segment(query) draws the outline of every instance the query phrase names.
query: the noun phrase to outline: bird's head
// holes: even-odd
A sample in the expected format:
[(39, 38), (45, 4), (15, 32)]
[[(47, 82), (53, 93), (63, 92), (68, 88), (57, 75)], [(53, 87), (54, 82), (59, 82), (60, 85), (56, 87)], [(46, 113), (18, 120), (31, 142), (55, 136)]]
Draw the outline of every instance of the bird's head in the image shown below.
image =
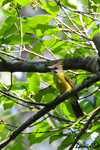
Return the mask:
[(63, 61), (59, 61), (58, 63), (51, 66), (46, 67), (50, 69), (51, 69), (53, 73), (56, 73), (63, 72), (63, 69), (61, 63)]

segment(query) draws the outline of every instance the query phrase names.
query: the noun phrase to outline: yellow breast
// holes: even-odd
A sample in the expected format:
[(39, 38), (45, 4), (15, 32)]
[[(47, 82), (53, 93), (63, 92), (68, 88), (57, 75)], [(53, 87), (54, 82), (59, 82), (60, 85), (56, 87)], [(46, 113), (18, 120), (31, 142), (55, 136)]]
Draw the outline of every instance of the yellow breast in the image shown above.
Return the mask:
[(70, 90), (72, 88), (69, 83), (68, 83), (64, 77), (64, 73), (57, 73), (55, 74), (54, 74), (53, 78), (57, 88), (61, 94), (65, 92), (66, 91)]

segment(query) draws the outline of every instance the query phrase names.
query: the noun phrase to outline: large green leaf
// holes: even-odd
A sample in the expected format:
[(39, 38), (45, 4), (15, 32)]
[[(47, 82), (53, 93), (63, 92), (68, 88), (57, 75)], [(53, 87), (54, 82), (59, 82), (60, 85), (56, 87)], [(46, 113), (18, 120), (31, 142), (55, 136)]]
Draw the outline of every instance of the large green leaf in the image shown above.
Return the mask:
[(56, 140), (57, 140), (65, 136), (67, 136), (62, 133), (61, 134), (61, 130), (60, 133), (56, 133), (50, 137), (49, 142), (50, 144)]
[(80, 140), (82, 140), (87, 138), (94, 132), (87, 132), (83, 134), (80, 138)]
[[(39, 90), (35, 97), (35, 99), (37, 102), (39, 102), (45, 98), (45, 95), (47, 95), (47, 94), (51, 94), (53, 98), (54, 96), (58, 95), (56, 94), (56, 89), (52, 87), (50, 87), (50, 86), (46, 88), (44, 88)], [(52, 101), (53, 99), (51, 99)], [(49, 100), (50, 100), (50, 97)], [(52, 95), (52, 94), (54, 94)], [(55, 95), (53, 96), (53, 95)], [(45, 84), (45, 83), (44, 83)], [(48, 101), (48, 100), (47, 101)]]
[[(12, 35), (6, 38), (2, 41), (2, 44), (10, 44), (8, 45), (13, 44), (21, 44), (21, 36), (20, 34), (14, 34), (16, 35)], [(23, 45), (28, 44), (29, 44), (37, 40), (37, 39), (32, 36), (25, 34), (23, 36), (23, 43), (22, 44), (25, 44)]]
[[(49, 15), (38, 15), (30, 18), (26, 18), (28, 19), (24, 20), (23, 25), (23, 32), (25, 33), (26, 32), (31, 28), (36, 28), (37, 25), (41, 24), (45, 24), (49, 22), (49, 20), (53, 17)], [(27, 27), (27, 28), (26, 29), (26, 27)]]
[(52, 93), (53, 94), (49, 93), (45, 95), (44, 94), (41, 101), (44, 103), (44, 102), (48, 102), (54, 99), (56, 95)]
[(75, 139), (72, 137), (68, 135), (66, 135), (67, 137), (63, 140), (61, 144), (58, 148), (57, 150), (62, 150), (66, 148), (72, 144), (72, 143)]
[(47, 25), (43, 24), (45, 25), (39, 24), (35, 27), (37, 28), (33, 28), (33, 30), (36, 35), (37, 36), (50, 35), (51, 35), (59, 31), (59, 29), (55, 27), (50, 25)]
[(13, 34), (17, 33), (20, 25), (19, 22), (19, 18), (17, 17), (13, 17), (11, 16), (7, 18), (4, 23), (1, 30), (3, 34), (4, 37), (6, 37)]
[(38, 73), (32, 73), (28, 72), (27, 74), (27, 78), (29, 83), (29, 90), (33, 92), (34, 95), (36, 95), (40, 87), (40, 77)]
[[(26, 89), (26, 91), (28, 87), (28, 83), (24, 82), (16, 82), (12, 84), (12, 86), (11, 90), (19, 90)], [(7, 86), (9, 89), (11, 85), (9, 85)]]
[(48, 73), (44, 74), (46, 73), (43, 73), (40, 75), (43, 81), (48, 83), (49, 84), (54, 86), (55, 87), (53, 79), (53, 75), (52, 75)]
[(91, 126), (91, 131), (96, 132), (98, 132), (100, 130), (99, 126), (100, 128), (100, 123), (96, 124), (97, 125), (93, 124), (92, 128)]
[(52, 132), (48, 132), (53, 129), (52, 128), (50, 124), (45, 121), (40, 123), (39, 123), (36, 128), (36, 129), (31, 132), (32, 133), (28, 135), (28, 140), (30, 141), (30, 145), (37, 143), (41, 143), (43, 140), (47, 138), (51, 135), (52, 135)]
[(10, 100), (7, 99), (3, 104), (4, 111), (5, 110), (11, 108), (12, 108), (12, 107), (14, 104), (14, 102)]
[(76, 17), (71, 18), (76, 24), (81, 25), (81, 22), (79, 16), (74, 16)]
[(82, 106), (83, 110), (84, 111), (88, 114), (95, 109), (93, 107), (88, 100), (83, 100), (85, 101), (80, 102), (84, 104)]
[(60, 107), (61, 109), (68, 118), (71, 119), (75, 118), (74, 112), (73, 112), (71, 104), (67, 99), (66, 101), (65, 101), (59, 105), (61, 106)]
[[(56, 39), (55, 43), (52, 47), (52, 52), (55, 54), (62, 51), (62, 50), (69, 49), (72, 47), (72, 43), (69, 43)], [(67, 54), (67, 51), (66, 52)]]
[(54, 0), (52, 1), (48, 0), (50, 1), (46, 1), (42, 0), (42, 3), (44, 8), (47, 12), (51, 14), (55, 17), (57, 14), (60, 8), (59, 4), (58, 6), (57, 4)]

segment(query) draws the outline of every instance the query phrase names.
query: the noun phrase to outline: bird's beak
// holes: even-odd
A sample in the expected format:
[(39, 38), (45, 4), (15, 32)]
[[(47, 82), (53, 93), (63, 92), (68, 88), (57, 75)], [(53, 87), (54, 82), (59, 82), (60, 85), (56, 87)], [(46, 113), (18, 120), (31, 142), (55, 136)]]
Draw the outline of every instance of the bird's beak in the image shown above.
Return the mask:
[(48, 66), (47, 68), (51, 69), (55, 68), (53, 66)]

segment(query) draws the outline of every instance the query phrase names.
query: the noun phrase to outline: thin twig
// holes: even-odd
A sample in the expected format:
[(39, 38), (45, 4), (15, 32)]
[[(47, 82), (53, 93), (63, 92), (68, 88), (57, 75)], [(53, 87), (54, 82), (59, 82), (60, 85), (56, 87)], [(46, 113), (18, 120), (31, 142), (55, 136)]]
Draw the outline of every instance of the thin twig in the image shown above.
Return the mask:
[[(61, 23), (67, 28), (69, 29), (69, 31), (74, 33), (80, 36), (81, 36), (86, 39), (91, 41), (92, 39), (87, 37), (82, 34), (81, 34), (75, 30), (70, 27), (58, 18), (56, 19)], [(60, 29), (62, 31), (66, 31), (64, 29)]]
[(19, 17), (20, 22), (21, 34), (21, 42), (19, 54), (19, 57), (21, 57), (22, 46), (23, 42), (23, 37), (22, 24), (21, 17)]
[(46, 50), (57, 60), (58, 58), (51, 52), (53, 51), (51, 51), (46, 47), (42, 41), (41, 41)]
[(25, 60), (24, 61), (27, 59), (17, 57), (5, 52), (0, 50), (0, 53), (13, 58), (17, 60), (23, 60), (21, 61)]
[(100, 89), (100, 87), (88, 95), (81, 98), (78, 99), (80, 100), (85, 99), (90, 96), (92, 95)]
[(46, 104), (44, 103), (40, 103), (27, 100), (23, 99), (24, 98), (18, 97), (16, 96), (1, 90), (0, 89), (0, 93), (2, 93), (8, 96), (12, 97), (21, 101), (25, 103), (32, 104), (30, 105), (35, 105), (46, 106)]
[(85, 36), (81, 31), (71, 19), (62, 6), (61, 8), (64, 12), (69, 20), (76, 29), (81, 35)]
[[(87, 30), (84, 25), (83, 18), (82, 20), (82, 15), (80, 14), (79, 13), (79, 17), (83, 28), (85, 33), (86, 33), (87, 37), (90, 38), (90, 37)], [(89, 40), (89, 42), (95, 50), (96, 53), (98, 53), (98, 52), (93, 41)]]
[[(40, 54), (38, 54), (32, 51), (25, 48), (25, 47), (21, 49), (26, 52), (27, 52), (39, 57), (40, 58), (47, 60), (53, 60)], [(20, 48), (18, 45), (15, 45), (15, 47)], [(32, 48), (32, 47), (31, 46), (31, 48)]]

